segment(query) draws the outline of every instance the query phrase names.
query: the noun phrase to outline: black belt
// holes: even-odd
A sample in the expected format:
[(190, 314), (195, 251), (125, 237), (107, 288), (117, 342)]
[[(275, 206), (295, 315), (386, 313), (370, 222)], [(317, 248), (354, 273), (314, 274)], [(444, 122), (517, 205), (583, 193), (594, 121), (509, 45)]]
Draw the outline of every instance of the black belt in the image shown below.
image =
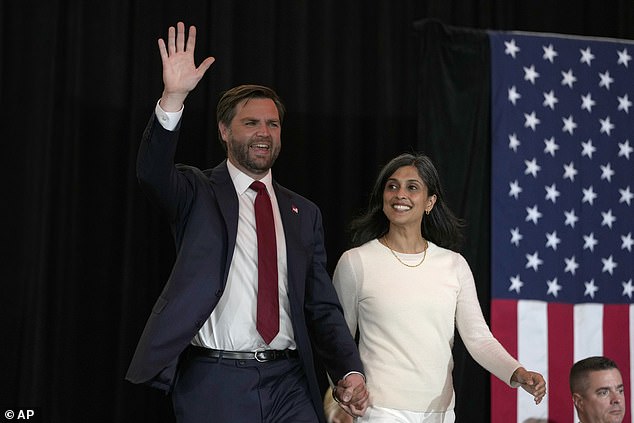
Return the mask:
[(260, 350), (252, 352), (229, 351), (212, 349), (195, 346), (190, 346), (189, 349), (190, 354), (197, 356), (202, 356), (212, 358), (217, 358), (239, 360), (254, 360), (260, 362), (265, 362), (283, 359), (295, 358), (299, 356), (296, 350), (287, 349), (283, 350)]

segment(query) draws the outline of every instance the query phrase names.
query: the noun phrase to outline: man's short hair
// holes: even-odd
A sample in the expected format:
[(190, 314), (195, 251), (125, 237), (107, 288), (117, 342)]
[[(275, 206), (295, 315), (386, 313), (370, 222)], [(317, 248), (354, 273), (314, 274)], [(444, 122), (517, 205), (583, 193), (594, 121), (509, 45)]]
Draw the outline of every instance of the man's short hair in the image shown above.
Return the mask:
[(255, 98), (260, 98), (271, 99), (275, 104), (278, 111), (280, 123), (282, 123), (285, 115), (285, 107), (277, 93), (271, 88), (259, 85), (241, 85), (225, 91), (217, 104), (217, 124), (222, 123), (228, 127), (236, 113), (235, 107), (243, 101)]
[(605, 370), (615, 369), (619, 370), (617, 364), (612, 360), (606, 357), (600, 356), (593, 356), (580, 360), (573, 365), (570, 371), (569, 381), (571, 393), (582, 393), (587, 387), (587, 377), (590, 372)]

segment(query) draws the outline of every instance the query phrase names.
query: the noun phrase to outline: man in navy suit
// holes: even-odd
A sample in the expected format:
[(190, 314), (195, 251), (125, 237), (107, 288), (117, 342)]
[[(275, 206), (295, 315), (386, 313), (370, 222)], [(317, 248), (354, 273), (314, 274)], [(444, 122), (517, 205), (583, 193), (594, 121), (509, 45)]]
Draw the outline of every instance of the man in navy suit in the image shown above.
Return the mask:
[[(284, 106), (274, 91), (266, 87), (251, 85), (240, 86), (227, 91), (219, 101), (217, 112), (219, 134), (227, 153), (227, 159), (213, 169), (202, 171), (194, 167), (173, 164), (185, 98), (196, 86), (215, 59), (209, 56), (196, 68), (194, 57), (196, 29), (192, 26), (186, 39), (184, 23), (179, 22), (176, 28), (169, 27), (167, 43), (159, 39), (163, 71), (164, 90), (144, 133), (138, 156), (137, 175), (144, 190), (169, 218), (176, 245), (176, 260), (171, 274), (149, 317), (126, 376), (132, 383), (144, 383), (171, 393), (176, 419), (182, 423), (223, 422), (311, 423), (324, 421), (321, 396), (313, 363), (313, 348), (336, 386), (333, 395), (351, 415), (364, 415), (368, 400), (361, 361), (342, 314), (341, 308), (327, 272), (320, 211), (315, 204), (278, 184), (272, 179), (271, 168), (280, 151)], [(257, 194), (250, 185), (259, 180), (266, 188), (273, 216), (276, 257), (279, 308), (273, 336), (261, 336), (256, 319), (258, 288), (258, 242), (254, 202)]]

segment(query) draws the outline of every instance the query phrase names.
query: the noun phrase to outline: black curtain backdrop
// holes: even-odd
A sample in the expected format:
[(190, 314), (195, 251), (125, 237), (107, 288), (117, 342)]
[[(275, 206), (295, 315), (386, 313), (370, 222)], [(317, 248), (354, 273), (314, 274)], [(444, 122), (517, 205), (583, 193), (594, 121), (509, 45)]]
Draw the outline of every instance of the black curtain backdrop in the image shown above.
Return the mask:
[[(0, 2), (0, 116), (4, 154), (4, 236), (0, 347), (2, 410), (38, 407), (38, 416), (45, 422), (173, 422), (170, 400), (157, 391), (122, 380), (146, 318), (171, 269), (174, 251), (167, 224), (137, 187), (134, 164), (141, 133), (162, 90), (160, 59), (156, 43), (177, 20), (199, 27), (197, 58), (214, 55), (217, 61), (187, 102), (177, 160), (204, 168), (218, 163), (225, 156), (216, 138), (215, 105), (221, 92), (240, 83), (258, 83), (275, 87), (289, 109), (283, 132), (283, 150), (273, 173), (281, 183), (313, 199), (323, 210), (330, 271), (348, 244), (347, 224), (363, 207), (379, 167), (399, 152), (417, 150), (430, 154), (440, 169), (451, 207), (469, 222), (464, 253), (476, 275), (482, 308), (488, 318), (489, 287), (488, 184), (489, 175), (487, 50), (483, 29), (525, 30), (634, 39), (634, 4), (629, 0), (598, 2), (591, 0), (541, 1), (362, 0), (340, 1), (153, 1), (4, 0)], [(488, 422), (488, 376), (465, 353), (458, 339), (455, 372), (459, 422)]]

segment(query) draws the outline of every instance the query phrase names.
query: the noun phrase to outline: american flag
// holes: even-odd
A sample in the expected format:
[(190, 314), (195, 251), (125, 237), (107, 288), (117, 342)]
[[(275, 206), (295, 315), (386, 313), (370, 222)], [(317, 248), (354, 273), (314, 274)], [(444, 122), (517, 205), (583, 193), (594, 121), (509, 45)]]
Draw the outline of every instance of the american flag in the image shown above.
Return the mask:
[[(529, 422), (573, 423), (576, 419), (568, 383), (569, 369), (575, 361), (593, 355), (605, 355), (617, 362), (624, 379), (627, 407), (634, 405), (631, 389), (634, 355), (634, 44), (628, 41), (514, 32), (490, 32), (492, 109), (492, 284), (491, 324), (494, 335), (527, 369), (538, 371), (548, 380), (548, 394), (538, 407), (524, 390), (512, 390), (493, 377), (491, 387), (493, 423)], [(631, 413), (628, 409), (624, 422), (631, 422)]]

